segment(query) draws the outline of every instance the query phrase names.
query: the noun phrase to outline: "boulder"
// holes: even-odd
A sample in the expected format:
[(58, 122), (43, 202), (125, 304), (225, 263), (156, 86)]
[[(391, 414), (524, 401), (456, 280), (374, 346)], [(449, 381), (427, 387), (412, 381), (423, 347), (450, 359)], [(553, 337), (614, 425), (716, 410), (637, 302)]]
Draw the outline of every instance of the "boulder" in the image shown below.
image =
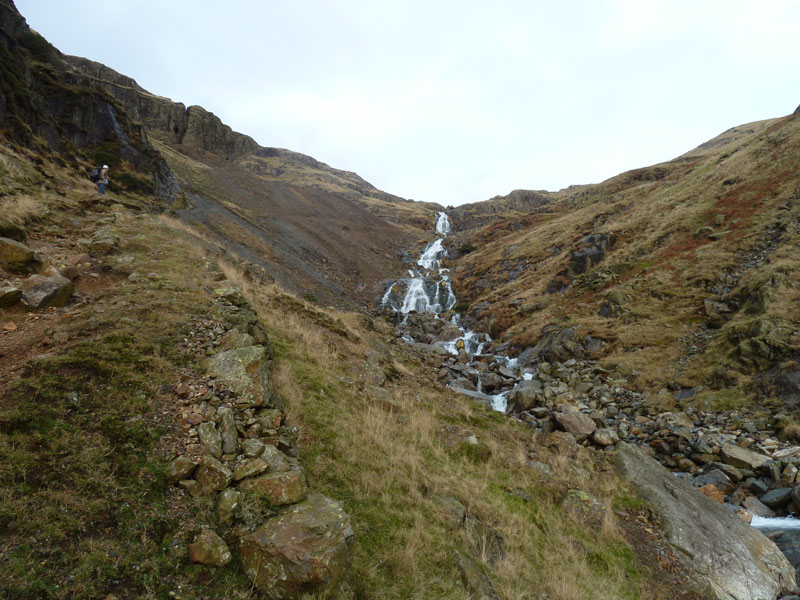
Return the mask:
[(592, 435), (592, 440), (597, 446), (604, 447), (611, 446), (619, 442), (619, 436), (613, 429), (605, 428), (601, 428), (594, 431)]
[(223, 539), (211, 529), (205, 528), (195, 539), (193, 543), (189, 544), (189, 557), (192, 562), (211, 566), (222, 567), (228, 564), (232, 558), (231, 552)]
[(460, 575), (462, 583), (471, 600), (499, 600), (499, 596), (489, 578), (480, 567), (477, 562), (470, 557), (456, 550), (454, 553), (454, 563)]
[(35, 254), (34, 250), (25, 244), (9, 238), (0, 237), (0, 265), (13, 272), (35, 272), (41, 265)]
[(188, 456), (179, 456), (168, 465), (166, 471), (166, 478), (168, 483), (176, 483), (182, 480), (189, 479), (197, 466), (197, 461)]
[(523, 380), (514, 388), (509, 396), (509, 402), (512, 412), (519, 412), (530, 409), (536, 405), (538, 399), (542, 397), (542, 383), (537, 380)]
[(678, 479), (640, 449), (627, 443), (618, 445), (617, 465), (622, 474), (630, 480), (662, 521), (665, 540), (706, 589), (705, 597), (723, 600), (749, 600), (774, 599), (781, 593), (788, 593), (796, 586), (794, 569), (776, 546), (760, 532), (744, 523), (735, 513), (700, 493), (686, 482)]
[(228, 487), (232, 481), (233, 475), (229, 468), (215, 458), (210, 456), (204, 456), (195, 473), (195, 478), (202, 486), (206, 490), (213, 490), (220, 491)]
[(333, 585), (345, 577), (351, 558), (350, 547), (353, 535), (349, 517), (340, 503), (318, 494), (312, 494), (305, 500), (267, 521), (252, 533), (241, 539), (241, 553), (244, 570), (255, 586), (269, 598), (282, 598), (298, 596), (301, 591), (306, 592)]
[(108, 230), (100, 230), (94, 233), (88, 246), (88, 254), (93, 257), (104, 256), (112, 253), (119, 246), (119, 236)]
[(785, 487), (771, 490), (759, 498), (760, 502), (773, 510), (782, 508), (790, 502), (791, 496), (792, 488)]
[(577, 442), (581, 442), (593, 434), (596, 429), (596, 425), (589, 415), (577, 412), (566, 412), (564, 413), (556, 413), (554, 417), (556, 421), (563, 430), (574, 435)]
[(736, 486), (726, 474), (721, 469), (713, 469), (709, 471), (694, 477), (692, 482), (695, 487), (701, 488), (707, 485), (712, 485), (722, 492), (727, 493), (733, 490)]
[(5, 308), (15, 305), (22, 297), (22, 290), (10, 285), (0, 286), (0, 308)]
[(302, 500), (307, 495), (307, 486), (305, 474), (301, 469), (297, 468), (290, 471), (271, 473), (254, 478), (245, 480), (238, 486), (241, 491), (252, 491), (264, 496), (269, 503), (274, 506), (293, 504)]
[(742, 503), (742, 507), (744, 508), (754, 515), (765, 518), (773, 518), (777, 515), (774, 511), (765, 505), (754, 496), (747, 496)]
[(219, 522), (226, 525), (232, 522), (235, 510), (238, 506), (241, 493), (237, 490), (229, 488), (225, 490), (221, 493), (217, 506), (217, 515)]
[(204, 366), (209, 374), (216, 377), (218, 381), (232, 390), (238, 395), (237, 402), (249, 406), (270, 405), (268, 361), (267, 350), (262, 346), (251, 346), (226, 351), (215, 355), (209, 358), (204, 362)]
[(23, 282), (22, 289), (22, 298), (27, 305), (36, 310), (52, 307), (60, 307), (64, 306), (71, 296), (74, 290), (74, 284), (68, 279), (61, 276), (56, 276), (50, 277), (39, 275), (32, 275)]
[(764, 464), (772, 459), (770, 457), (733, 444), (726, 444), (721, 447), (721, 457), (723, 462), (741, 469), (749, 469), (755, 471)]

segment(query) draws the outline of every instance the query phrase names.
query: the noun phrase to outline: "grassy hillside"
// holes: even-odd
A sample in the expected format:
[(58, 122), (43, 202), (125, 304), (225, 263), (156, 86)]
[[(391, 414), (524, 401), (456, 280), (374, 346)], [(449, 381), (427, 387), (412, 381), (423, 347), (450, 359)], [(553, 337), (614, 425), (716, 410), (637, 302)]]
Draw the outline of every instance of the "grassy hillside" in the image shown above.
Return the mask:
[[(521, 349), (538, 341), (541, 328), (550, 323), (576, 326), (581, 336), (589, 334), (606, 342), (600, 356), (609, 363), (626, 365), (641, 387), (652, 389), (705, 386), (708, 399), (723, 403), (740, 401), (757, 390), (753, 378), (766, 371), (786, 372), (800, 347), (797, 279), (800, 208), (800, 117), (792, 116), (737, 127), (673, 161), (624, 173), (597, 185), (573, 187), (551, 195), (554, 200), (523, 213), (502, 211), (487, 225), (460, 214), (463, 225), (451, 247), (472, 250), (452, 263), (458, 298), (471, 304), (468, 313), (476, 325)], [(591, 246), (591, 234), (607, 237), (612, 245), (586, 270), (578, 264), (580, 252)]]
[(579, 447), (554, 450), (528, 428), (433, 384), (439, 368), (397, 341), (386, 322), (362, 314), (322, 310), (291, 295), (264, 277), (244, 273), (240, 260), (218, 261), (220, 253), (180, 223), (144, 213), (148, 199), (129, 194), (98, 198), (86, 182), (51, 164), (35, 167), (5, 147), (0, 164), (9, 189), (2, 199), (2, 225), (28, 231), (28, 242), (52, 264), (64, 264), (99, 227), (120, 237), (117, 251), (82, 263), (75, 280), (78, 296), (66, 306), (35, 314), (18, 307), (0, 310), (0, 471), (1, 589), (14, 598), (62, 598), (259, 597), (239, 568), (236, 547), (232, 564), (218, 569), (189, 563), (186, 546), (203, 524), (217, 528), (228, 539), (237, 534), (217, 522), (212, 498), (165, 485), (165, 467), (187, 432), (179, 383), (197, 379), (206, 348), (196, 342), (199, 323), (225, 323), (226, 314), (211, 292), (224, 275), (246, 293), (269, 335), (276, 389), (286, 404), (288, 424), (296, 429), (301, 460), (313, 488), (344, 502), (355, 529), (350, 587), (354, 598), (468, 598), (458, 563), (473, 559), (503, 598), (678, 598), (686, 584), (651, 549), (659, 546), (641, 505), (616, 478), (603, 456)]

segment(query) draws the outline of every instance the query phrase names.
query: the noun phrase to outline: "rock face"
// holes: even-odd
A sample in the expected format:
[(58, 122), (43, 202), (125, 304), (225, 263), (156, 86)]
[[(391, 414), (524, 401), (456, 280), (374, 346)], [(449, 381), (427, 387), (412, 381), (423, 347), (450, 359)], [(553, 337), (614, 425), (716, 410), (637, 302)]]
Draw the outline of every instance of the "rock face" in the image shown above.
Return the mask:
[(69, 279), (59, 276), (51, 277), (47, 277), (39, 275), (33, 275), (23, 282), (23, 300), (32, 308), (37, 310), (52, 307), (60, 307), (64, 306), (74, 291), (74, 285)]
[(270, 598), (281, 598), (290, 597), (306, 587), (333, 584), (344, 576), (350, 561), (350, 543), (353, 533), (348, 515), (344, 511), (341, 504), (319, 494), (313, 494), (305, 500), (265, 523), (254, 532), (243, 538), (241, 544), (242, 561), (246, 572), (255, 585)]
[(270, 404), (268, 364), (266, 349), (262, 346), (250, 346), (220, 353), (206, 360), (204, 364), (209, 373), (214, 376), (222, 383), (232, 389), (238, 395), (237, 402), (251, 406), (262, 406)]
[(617, 460), (618, 468), (633, 484), (662, 520), (666, 540), (707, 588), (709, 596), (721, 600), (752, 600), (775, 599), (780, 593), (792, 591), (796, 585), (794, 569), (775, 545), (762, 534), (744, 523), (737, 515), (693, 489), (685, 482), (678, 479), (638, 448), (628, 444), (620, 444)]

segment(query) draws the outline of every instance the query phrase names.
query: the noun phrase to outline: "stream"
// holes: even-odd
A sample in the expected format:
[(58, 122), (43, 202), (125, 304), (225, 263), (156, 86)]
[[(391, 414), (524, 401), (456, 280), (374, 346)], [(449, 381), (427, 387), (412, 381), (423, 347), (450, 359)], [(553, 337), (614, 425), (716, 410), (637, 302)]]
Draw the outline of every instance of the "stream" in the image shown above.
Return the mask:
[[(435, 229), (436, 239), (425, 246), (414, 268), (409, 269), (408, 277), (392, 282), (384, 293), (379, 308), (394, 313), (398, 316), (398, 329), (403, 330), (411, 314), (428, 314), (437, 320), (443, 320), (443, 314), (451, 311), (458, 301), (452, 287), (448, 268), (442, 268), (442, 260), (448, 255), (443, 243), (452, 229), (446, 212), (440, 212), (436, 214)], [(485, 355), (484, 350), (492, 344), (489, 334), (467, 330), (460, 325), (460, 316), (456, 312), (448, 322), (459, 333), (446, 340), (437, 340), (429, 345), (438, 347), (451, 356), (460, 356), (467, 366), (471, 366), (476, 359), (490, 359), (503, 366), (504, 371), (522, 381), (533, 379), (533, 373), (526, 369), (518, 369), (517, 359), (497, 354)], [(795, 568), (800, 583), (800, 520), (792, 517), (762, 518), (754, 515), (750, 524), (774, 542)], [(479, 374), (476, 392), (448, 384), (455, 391), (488, 403), (494, 411), (506, 413), (510, 391), (494, 394), (483, 393)], [(409, 344), (418, 343), (406, 330), (402, 339)]]

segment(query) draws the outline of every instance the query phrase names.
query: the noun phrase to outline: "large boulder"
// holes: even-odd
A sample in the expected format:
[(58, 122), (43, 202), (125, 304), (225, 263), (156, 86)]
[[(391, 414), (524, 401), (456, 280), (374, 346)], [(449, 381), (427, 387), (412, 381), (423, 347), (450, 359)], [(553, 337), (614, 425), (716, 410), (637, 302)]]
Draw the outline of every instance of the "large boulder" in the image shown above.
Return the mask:
[(773, 600), (781, 593), (789, 593), (796, 585), (794, 569), (773, 542), (721, 505), (700, 493), (686, 482), (676, 478), (657, 462), (633, 445), (623, 443), (618, 446), (617, 467), (632, 483), (662, 521), (666, 541), (707, 589), (705, 597), (723, 600)]
[(543, 398), (543, 387), (541, 382), (537, 380), (523, 380), (516, 385), (509, 396), (509, 404), (512, 412), (519, 412), (531, 409), (536, 406), (538, 401)]
[(742, 447), (732, 444), (726, 444), (722, 446), (720, 451), (723, 462), (734, 467), (748, 469), (756, 471), (764, 464), (772, 459), (770, 457)]
[(35, 254), (34, 250), (27, 245), (9, 238), (0, 237), (0, 265), (12, 272), (32, 272), (37, 270), (41, 265)]
[(217, 378), (219, 382), (231, 389), (237, 394), (237, 403), (249, 406), (264, 406), (270, 404), (268, 358), (266, 349), (262, 346), (250, 346), (221, 352), (205, 360), (204, 365), (208, 373)]
[(241, 539), (241, 553), (243, 566), (249, 578), (268, 598), (281, 598), (292, 597), (312, 587), (331, 586), (345, 577), (351, 559), (350, 549), (353, 533), (349, 517), (340, 503), (318, 494), (312, 494), (305, 500), (267, 521), (252, 533)]
[(64, 306), (71, 296), (74, 290), (74, 284), (68, 279), (59, 275), (50, 277), (39, 275), (32, 275), (23, 282), (22, 289), (22, 297), (25, 303), (33, 309), (37, 310), (52, 307), (60, 307)]

